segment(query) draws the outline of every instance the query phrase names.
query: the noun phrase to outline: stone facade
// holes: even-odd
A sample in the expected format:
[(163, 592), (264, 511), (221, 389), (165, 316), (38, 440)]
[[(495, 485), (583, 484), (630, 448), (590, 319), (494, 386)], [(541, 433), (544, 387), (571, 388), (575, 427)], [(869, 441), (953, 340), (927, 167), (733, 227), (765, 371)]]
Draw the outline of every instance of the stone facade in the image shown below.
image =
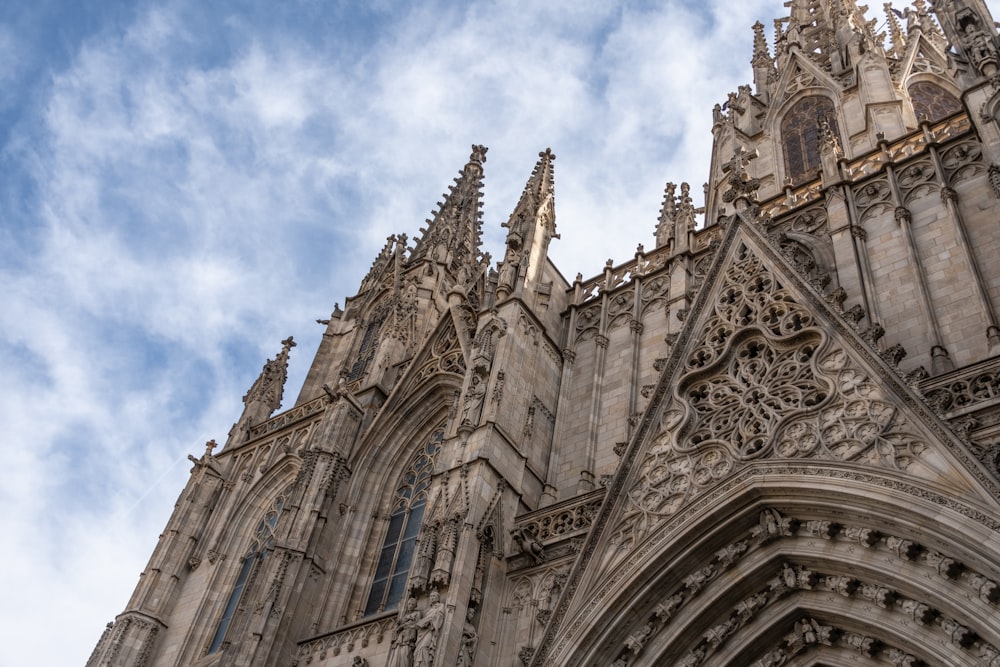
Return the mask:
[(556, 232), (553, 153), (543, 151), (508, 222), (504, 256), (497, 263), (481, 251), (481, 193), (486, 147), (478, 146), (415, 243), (403, 235), (390, 237), (354, 296), (334, 312), (295, 406), (278, 413), (291, 339), (265, 367), (224, 447), (206, 446), (128, 605), (100, 639), (89, 665), (459, 666), (580, 665), (1000, 665), (1000, 157), (1000, 40), (982, 0), (917, 1), (901, 12), (886, 6), (884, 34), (853, 0), (792, 0), (770, 46), (760, 23), (754, 25), (753, 86), (742, 87), (714, 110), (712, 171), (699, 208), (688, 184), (668, 184), (652, 248), (591, 278), (567, 282), (546, 256)]

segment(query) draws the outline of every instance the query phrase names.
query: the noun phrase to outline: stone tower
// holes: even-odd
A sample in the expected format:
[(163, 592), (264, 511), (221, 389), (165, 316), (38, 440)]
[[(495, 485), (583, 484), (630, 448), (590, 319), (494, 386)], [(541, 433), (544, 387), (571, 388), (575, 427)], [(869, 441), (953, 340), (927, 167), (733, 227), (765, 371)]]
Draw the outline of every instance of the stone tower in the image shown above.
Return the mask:
[(344, 309), (335, 308), (296, 403), (279, 413), (291, 337), (244, 397), (245, 408), (222, 448), (206, 446), (131, 599), (99, 641), (90, 665), (444, 666), (595, 665), (1000, 665), (1000, 118), (1000, 39), (983, 0), (917, 1), (901, 11), (886, 3), (883, 32), (854, 0), (789, 0), (769, 42), (762, 23), (753, 26), (752, 80), (715, 107), (711, 171), (700, 207), (690, 185), (668, 183), (650, 252), (640, 244), (632, 261), (568, 283), (547, 257), (556, 229), (554, 154), (543, 150), (507, 223), (503, 256), (496, 264), (481, 249), (481, 197), (487, 148), (473, 145), (470, 158), (415, 241), (392, 235)]

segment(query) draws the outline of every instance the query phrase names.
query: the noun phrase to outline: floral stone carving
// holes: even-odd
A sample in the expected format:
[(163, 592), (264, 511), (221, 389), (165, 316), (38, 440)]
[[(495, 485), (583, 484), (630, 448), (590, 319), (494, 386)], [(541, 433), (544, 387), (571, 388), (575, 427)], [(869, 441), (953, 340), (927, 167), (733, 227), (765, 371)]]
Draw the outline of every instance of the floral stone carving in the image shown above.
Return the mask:
[(614, 540), (623, 547), (632, 545), (699, 493), (751, 461), (768, 458), (808, 458), (859, 462), (903, 471), (927, 448), (921, 437), (912, 431), (875, 378), (823, 329), (745, 244), (737, 248), (735, 260), (724, 272), (699, 340), (685, 359), (684, 370), (663, 413), (659, 432), (642, 458), (626, 494), (625, 509)]

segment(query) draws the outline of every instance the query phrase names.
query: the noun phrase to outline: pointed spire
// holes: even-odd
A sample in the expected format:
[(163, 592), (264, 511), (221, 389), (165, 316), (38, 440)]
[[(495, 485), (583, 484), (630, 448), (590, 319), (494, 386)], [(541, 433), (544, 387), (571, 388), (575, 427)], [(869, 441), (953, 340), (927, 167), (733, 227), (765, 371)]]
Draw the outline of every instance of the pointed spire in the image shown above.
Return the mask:
[(754, 49), (751, 63), (753, 67), (755, 88), (757, 95), (762, 97), (765, 104), (769, 95), (769, 89), (768, 82), (773, 79), (772, 75), (774, 71), (774, 61), (770, 54), (764, 32), (764, 25), (758, 20), (753, 26), (754, 38)]
[(754, 49), (751, 62), (755, 67), (760, 66), (769, 66), (773, 62), (770, 55), (766, 39), (764, 35), (764, 25), (758, 20), (752, 27), (754, 34)]
[[(387, 237), (386, 242), (379, 254), (376, 257), (368, 273), (362, 282), (359, 293), (363, 292), (376, 285), (385, 274), (387, 269), (392, 265), (394, 257), (396, 253), (395, 248), (398, 239), (396, 235), (391, 235)], [(402, 243), (405, 244), (406, 235), (402, 235)]]
[(666, 245), (674, 236), (674, 222), (677, 214), (676, 197), (676, 185), (672, 182), (668, 182), (665, 187), (663, 202), (655, 231), (656, 242), (657, 248)]
[(427, 227), (422, 229), (410, 258), (410, 263), (426, 260), (442, 263), (454, 275), (475, 271), (481, 256), (483, 163), (486, 159), (487, 147), (473, 144), (470, 159), (434, 213), (432, 219), (427, 221)]
[(539, 153), (539, 158), (508, 221), (501, 226), (508, 228), (505, 257), (500, 266), (498, 282), (498, 296), (503, 297), (516, 291), (523, 276), (530, 280), (537, 275), (541, 261), (546, 256), (549, 241), (560, 236), (556, 233), (554, 195), (554, 161), (556, 156), (548, 148)]
[(282, 349), (274, 359), (266, 362), (261, 373), (242, 399), (245, 406), (240, 418), (230, 431), (226, 447), (235, 446), (245, 441), (252, 427), (268, 419), (281, 405), (284, 387), (287, 377), (288, 359), (291, 348), (297, 346), (292, 336), (282, 341)]
[(903, 15), (893, 8), (890, 2), (884, 2), (883, 7), (884, 11), (891, 44), (889, 55), (897, 58), (901, 58), (905, 52), (906, 40), (906, 36), (898, 19)]

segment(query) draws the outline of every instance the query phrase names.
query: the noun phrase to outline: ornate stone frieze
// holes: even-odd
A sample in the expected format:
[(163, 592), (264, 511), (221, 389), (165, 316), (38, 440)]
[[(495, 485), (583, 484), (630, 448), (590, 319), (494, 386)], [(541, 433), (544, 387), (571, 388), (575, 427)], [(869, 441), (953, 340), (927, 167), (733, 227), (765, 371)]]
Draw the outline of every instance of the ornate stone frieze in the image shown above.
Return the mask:
[(311, 417), (322, 412), (326, 405), (326, 397), (319, 397), (290, 409), (250, 428), (250, 436), (256, 438), (283, 429), (288, 426)]
[(338, 656), (343, 652), (349, 653), (358, 648), (366, 648), (372, 643), (380, 644), (391, 631), (395, 621), (395, 616), (393, 615), (353, 625), (323, 636), (299, 644), (296, 659), (293, 664), (301, 666), (324, 660), (329, 656)]
[(458, 332), (452, 325), (441, 330), (431, 346), (429, 356), (422, 361), (420, 368), (416, 371), (413, 381), (416, 385), (439, 373), (446, 373), (464, 376), (466, 369), (465, 357), (458, 340)]
[(587, 531), (604, 497), (604, 490), (597, 490), (563, 503), (559, 503), (531, 513), (523, 515), (517, 520), (517, 526), (530, 530), (538, 540), (545, 542), (554, 539), (567, 537)]
[(637, 465), (637, 472), (625, 498), (625, 509), (615, 533), (616, 544), (629, 549), (666, 517), (747, 462), (763, 458), (812, 458), (858, 462), (905, 471), (927, 447), (881, 388), (881, 383), (815, 327), (813, 318), (745, 246), (737, 251), (737, 260), (726, 271), (698, 345), (686, 356), (686, 374), (680, 378), (671, 401), (664, 409), (660, 432)]

